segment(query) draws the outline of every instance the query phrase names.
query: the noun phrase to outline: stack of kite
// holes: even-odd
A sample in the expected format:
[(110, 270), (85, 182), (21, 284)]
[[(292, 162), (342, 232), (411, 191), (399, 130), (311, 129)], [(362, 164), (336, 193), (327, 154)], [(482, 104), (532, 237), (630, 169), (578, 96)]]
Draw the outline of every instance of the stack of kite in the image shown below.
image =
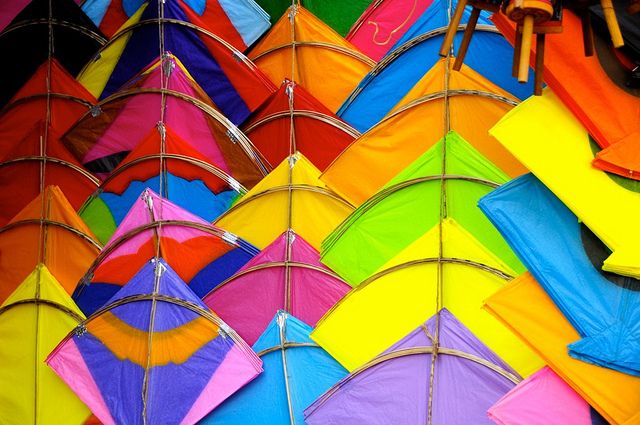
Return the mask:
[[(546, 49), (543, 96), (529, 98), (535, 82), (521, 84), (512, 77), (512, 57), (525, 57), (518, 49), (530, 9), (516, 27), (490, 3), (443, 0), (22, 0), (0, 5), (0, 50), (8, 59), (0, 97), (0, 424), (350, 424), (640, 424), (640, 258), (638, 254), (640, 106), (637, 66), (640, 62), (637, 5), (613, 2), (626, 46), (616, 51), (609, 47), (610, 9), (583, 3), (580, 16), (564, 11), (562, 31), (536, 47)], [(594, 38), (594, 56), (582, 55), (582, 23), (606, 34)], [(533, 80), (523, 65), (520, 80)]]

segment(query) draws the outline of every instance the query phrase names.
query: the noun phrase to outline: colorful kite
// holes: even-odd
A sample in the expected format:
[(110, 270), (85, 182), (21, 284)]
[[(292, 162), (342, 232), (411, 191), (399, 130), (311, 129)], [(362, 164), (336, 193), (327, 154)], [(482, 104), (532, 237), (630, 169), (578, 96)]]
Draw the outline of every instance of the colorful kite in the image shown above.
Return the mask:
[[(207, 222), (159, 196), (147, 188), (138, 198), (120, 224), (108, 243), (86, 273), (74, 294), (74, 299), (86, 314), (91, 314), (103, 305), (145, 264), (157, 255), (161, 256), (196, 295), (202, 297), (217, 285), (231, 276), (257, 253), (257, 249), (228, 232), (211, 226)], [(103, 216), (105, 222), (110, 221)]]
[(236, 274), (214, 288), (202, 301), (235, 330), (248, 344), (254, 344), (277, 310), (283, 309), (312, 327), (328, 310), (348, 292), (350, 287), (335, 274), (320, 263), (318, 252), (300, 236), (289, 230), (283, 234), (242, 267)]
[(479, 340), (445, 308), (434, 316), (368, 363), (353, 372), (329, 390), (305, 411), (306, 423), (311, 425), (356, 423), (369, 424), (460, 424), (464, 423), (491, 424), (485, 411), (522, 379), (517, 374)]
[(601, 272), (602, 261), (609, 255), (605, 246), (585, 228), (581, 230), (577, 217), (535, 177), (529, 174), (511, 182), (480, 200), (480, 207), (503, 235), (526, 265), (528, 269), (583, 338), (568, 345), (569, 355), (585, 361), (631, 374), (640, 376), (640, 280)]
[(281, 163), (267, 176), (220, 217), (216, 220), (215, 225), (234, 233), (262, 249), (268, 245), (289, 228), (293, 230), (317, 250), (320, 248), (321, 242), (337, 225), (353, 211), (354, 207), (342, 198), (331, 191), (319, 180), (320, 172), (299, 152), (290, 156)]
[(188, 14), (192, 9), (180, 0), (159, 1), (153, 0), (142, 5), (100, 51), (99, 56), (85, 67), (79, 77), (80, 82), (97, 98), (104, 99), (113, 94), (164, 53), (170, 52), (180, 59), (190, 74), (227, 118), (236, 125), (244, 121), (275, 89), (265, 76), (238, 50), (222, 38), (207, 30), (207, 25), (198, 21), (197, 14)]
[[(242, 129), (259, 151), (272, 164), (279, 164), (292, 152), (301, 151), (318, 169), (323, 170), (360, 134), (335, 115), (310, 94), (301, 86), (285, 79), (277, 92), (256, 111), (242, 127)], [(292, 132), (296, 135), (291, 137)]]
[[(358, 85), (338, 111), (338, 115), (359, 131), (365, 132), (382, 120), (407, 94), (441, 59), (438, 54), (449, 20), (449, 7), (455, 8), (455, 1), (452, 5), (442, 0), (435, 0), (392, 49), (369, 73)], [(509, 92), (507, 96), (524, 99), (531, 93), (531, 87), (517, 83), (510, 75), (512, 48), (497, 32), (489, 20), (483, 16), (479, 20), (478, 30), (472, 41), (466, 61), (467, 66), (501, 89), (491, 91)], [(451, 91), (457, 88), (452, 86)]]
[(44, 362), (45, 358), (66, 334), (85, 318), (80, 311), (44, 264), (38, 264), (33, 271), (0, 306), (0, 422), (7, 425), (38, 424), (80, 424), (90, 415), (87, 408)]
[(309, 338), (311, 327), (283, 311), (278, 311), (260, 337), (253, 346), (253, 349), (263, 361), (264, 372), (255, 380), (226, 401), (203, 420), (201, 424), (304, 424), (303, 410), (332, 385), (348, 374), (339, 364)]
[(606, 421), (583, 400), (580, 396), (549, 368), (545, 367), (521, 382), (488, 410), (488, 415), (497, 425), (563, 425), (567, 424), (582, 425), (608, 425)]
[(630, 425), (640, 423), (640, 378), (587, 363), (570, 357), (567, 353), (566, 345), (580, 338), (578, 334), (535, 280), (528, 273), (519, 277), (503, 289), (487, 299), (485, 308), (541, 356), (549, 366), (556, 373), (611, 424)]
[(58, 187), (51, 186), (45, 188), (39, 196), (31, 202), (7, 224), (0, 228), (0, 275), (3, 279), (0, 283), (0, 303), (4, 301), (36, 267), (40, 263), (44, 264), (69, 295), (74, 291), (76, 284), (99, 253), (101, 246), (95, 239), (91, 232), (74, 210)]
[(260, 359), (231, 329), (208, 309), (164, 261), (155, 259), (145, 266), (106, 305), (76, 327), (48, 357), (47, 363), (87, 405), (103, 424), (128, 423), (171, 423), (194, 424), (232, 394), (254, 378), (262, 371)]
[[(252, 48), (248, 55), (265, 74), (278, 86), (286, 78), (301, 85), (330, 110), (335, 112), (350, 93), (373, 66), (374, 62), (359, 51), (303, 7), (294, 4), (278, 21), (264, 38)], [(331, 75), (339, 76), (339, 78), (326, 78)]]
[[(640, 237), (640, 227), (634, 224), (640, 216), (640, 194), (628, 189), (606, 173), (590, 166), (594, 155), (587, 132), (552, 92), (547, 91), (543, 95), (527, 100), (493, 128), (490, 133), (519, 159), (583, 222), (614, 252), (604, 262), (603, 270), (637, 278), (640, 277), (640, 254), (637, 248), (637, 242)], [(611, 216), (615, 210), (615, 219)]]
[[(453, 65), (449, 59), (441, 59), (434, 66), (407, 95), (390, 115), (377, 125), (357, 139), (326, 169), (321, 178), (330, 188), (358, 206), (376, 192), (387, 182), (437, 142), (450, 130), (455, 131), (498, 167), (512, 177), (527, 172), (497, 141), (486, 133), (502, 116), (517, 104), (516, 99), (466, 66), (459, 72), (454, 72), (449, 68)], [(367, 179), (354, 179), (354, 175), (367, 176)], [(448, 88), (449, 94), (444, 96)]]

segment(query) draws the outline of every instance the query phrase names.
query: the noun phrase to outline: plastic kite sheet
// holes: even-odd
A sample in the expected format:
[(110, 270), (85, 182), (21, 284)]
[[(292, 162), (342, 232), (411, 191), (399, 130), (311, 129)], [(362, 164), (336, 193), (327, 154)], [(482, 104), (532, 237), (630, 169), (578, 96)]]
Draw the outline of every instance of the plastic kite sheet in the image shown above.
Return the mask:
[[(353, 372), (329, 390), (305, 411), (306, 423), (311, 425), (356, 423), (369, 424), (457, 424), (461, 423), (490, 424), (485, 412), (496, 401), (516, 385), (522, 379), (507, 365), (489, 349), (447, 310), (443, 309), (438, 314), (411, 332), (370, 362)], [(433, 358), (434, 341), (438, 341), (438, 356)]]
[(302, 237), (318, 251), (323, 239), (354, 210), (353, 206), (327, 188), (320, 180), (320, 172), (305, 156), (298, 152), (287, 158), (220, 217), (216, 220), (215, 225), (234, 233), (262, 249), (268, 245), (289, 228)]
[(232, 234), (212, 226), (205, 221), (189, 213), (166, 199), (147, 189), (138, 198), (99, 256), (86, 273), (74, 294), (74, 299), (86, 314), (91, 314), (103, 305), (151, 259), (158, 254), (166, 261), (197, 296), (202, 297), (217, 285), (232, 275), (258, 252), (256, 248)]
[[(597, 54), (587, 58), (583, 53), (582, 30), (580, 18), (567, 9), (563, 16), (563, 32), (547, 38), (545, 49), (545, 64), (544, 75), (545, 81), (564, 104), (580, 121), (602, 149), (592, 160), (593, 165), (604, 170), (638, 180), (640, 175), (640, 158), (637, 153), (638, 140), (640, 139), (640, 98), (622, 89), (609, 76), (600, 62)], [(502, 15), (498, 14), (493, 18), (496, 24), (509, 40), (513, 40), (515, 36), (514, 26)]]
[(533, 97), (524, 102), (506, 116), (491, 130), (491, 134), (519, 159), (583, 222), (612, 250), (613, 254), (604, 261), (603, 269), (618, 274), (640, 278), (640, 252), (637, 248), (640, 232), (637, 221), (640, 216), (640, 193), (628, 189), (601, 170), (592, 167), (593, 154), (588, 133), (563, 105), (552, 92), (547, 91), (541, 96)]
[[(291, 150), (302, 152), (318, 169), (323, 170), (360, 134), (339, 118), (316, 99), (300, 85), (286, 79), (277, 92), (258, 109), (241, 128), (254, 145), (270, 164), (278, 164), (286, 158)], [(290, 125), (293, 121), (293, 131)]]
[(226, 401), (203, 420), (201, 424), (229, 425), (234, 424), (282, 424), (287, 423), (304, 424), (303, 410), (332, 385), (345, 376), (348, 372), (323, 350), (310, 340), (311, 327), (283, 311), (278, 311), (252, 348), (263, 361), (264, 371), (259, 377)]
[(549, 366), (569, 385), (610, 423), (620, 425), (635, 425), (640, 423), (640, 378), (609, 369), (589, 364), (571, 357), (567, 353), (566, 346), (580, 337), (553, 302), (531, 275), (527, 273), (519, 277), (503, 289), (487, 299), (485, 308), (500, 320), (542, 357)]
[(204, 302), (235, 330), (247, 343), (252, 344), (257, 340), (277, 310), (285, 309), (308, 325), (314, 326), (321, 317), (325, 313), (349, 291), (350, 287), (336, 275), (320, 263), (318, 252), (300, 236), (288, 230), (248, 262), (234, 275), (216, 287), (204, 298)]
[[(478, 200), (496, 187), (506, 182), (510, 179), (453, 130), (389, 182), (376, 194), (364, 203), (327, 237), (322, 246), (322, 261), (354, 286), (366, 279), (385, 263), (407, 246), (435, 226), (439, 222), (442, 183), (440, 175), (446, 175), (446, 202), (448, 215), (517, 272), (525, 270), (504, 240), (476, 206)], [(446, 155), (446, 170), (443, 174), (443, 155)]]
[(583, 338), (568, 346), (570, 356), (635, 375), (640, 375), (640, 280), (600, 272), (602, 261), (609, 254), (596, 237), (583, 234), (577, 217), (537, 179), (529, 174), (505, 185), (491, 193), (480, 201), (480, 207), (501, 232), (534, 276)]
[(2, 111), (0, 118), (0, 192), (0, 225), (5, 224), (35, 197), (40, 193), (41, 185), (58, 185), (66, 195), (74, 209), (78, 209), (86, 199), (98, 186), (99, 180), (85, 169), (61, 143), (60, 137), (75, 121), (93, 105), (96, 101), (60, 64), (56, 59), (42, 64), (35, 73), (15, 95)]
[[(493, 351), (525, 377), (542, 366), (540, 360), (509, 331), (481, 308), (483, 301), (510, 280), (514, 273), (508, 266), (483, 246), (452, 218), (445, 218), (441, 226), (437, 225), (382, 266), (379, 270), (341, 300), (319, 321), (311, 337), (349, 370), (353, 370), (367, 362), (425, 321), (425, 315), (437, 313), (439, 302), (452, 313)], [(442, 275), (439, 276), (438, 263), (440, 243), (440, 231), (442, 231)], [(439, 292), (439, 281), (443, 286)]]
[(353, 25), (346, 36), (347, 40), (372, 59), (379, 61), (396, 43), (431, 4), (433, 0), (415, 0), (411, 1), (397, 0), (374, 0)]
[[(251, 50), (248, 55), (263, 72), (277, 85), (287, 78), (301, 85), (330, 110), (335, 112), (350, 93), (373, 66), (374, 62), (337, 34), (302, 6), (295, 6), (282, 16), (265, 37), (260, 40)], [(294, 75), (292, 75), (292, 42), (296, 42), (295, 53)], [(336, 76), (336, 78), (327, 78), (327, 76)], [(293, 13), (293, 18), (288, 18)]]
[[(8, 26), (6, 26), (0, 35), (0, 50), (5, 58), (11, 58), (10, 65), (3, 67), (0, 89), (0, 108), (6, 105), (9, 100), (29, 79), (41, 64), (49, 58), (50, 54), (71, 74), (76, 75), (106, 41), (100, 32), (73, 0), (33, 0), (16, 15)], [(64, 25), (52, 25), (52, 37), (50, 45), (48, 23), (50, 19), (59, 22), (64, 22)], [(20, 3), (12, 1), (3, 1), (3, 8), (5, 3)]]
[(150, 262), (100, 310), (79, 325), (48, 357), (47, 363), (62, 378), (104, 425), (119, 423), (171, 423), (194, 424), (224, 400), (260, 373), (262, 362), (239, 337), (205, 307), (187, 286), (163, 260), (155, 260)]
[(262, 164), (246, 138), (229, 120), (220, 113), (177, 58), (168, 54), (162, 60), (157, 58), (119, 92), (110, 98), (104, 100), (86, 114), (64, 137), (65, 144), (86, 167), (95, 172), (105, 175), (113, 170), (161, 121), (169, 127), (191, 147), (205, 157), (208, 162), (216, 167), (223, 173), (234, 175), (239, 182), (250, 187), (263, 177)]
[(488, 417), (499, 425), (564, 425), (568, 424), (581, 425), (608, 425), (606, 421), (595, 411), (551, 369), (545, 366), (545, 367), (521, 382), (488, 410)]
[[(390, 52), (376, 65), (358, 85), (338, 111), (338, 115), (359, 131), (365, 132), (382, 120), (412, 89), (441, 59), (438, 54), (448, 22), (449, 7), (455, 10), (455, 2), (449, 3), (442, 0), (435, 0), (412, 26), (392, 48)], [(532, 91), (532, 83), (520, 84), (511, 75), (511, 59), (514, 51), (509, 44), (494, 28), (483, 12), (478, 22), (480, 24), (472, 40), (465, 62), (466, 66), (470, 68), (511, 96), (522, 99), (528, 97)], [(462, 32), (459, 32), (455, 43), (456, 49), (462, 38)], [(470, 9), (466, 10), (462, 23), (467, 21)], [(468, 116), (473, 116), (478, 110), (474, 109)]]
[[(243, 50), (254, 42), (269, 28), (268, 15), (252, 0), (206, 0), (169, 0), (180, 4), (190, 22), (199, 24), (206, 30), (219, 36), (239, 50)], [(82, 5), (83, 10), (100, 29), (104, 34), (111, 38), (126, 21), (130, 18), (146, 3), (142, 0), (87, 0)], [(145, 7), (153, 7), (158, 5), (153, 3)]]
[[(523, 174), (527, 170), (516, 160), (493, 138), (487, 134), (488, 130), (503, 116), (516, 105), (516, 99), (490, 82), (470, 68), (465, 66), (458, 73), (451, 70), (452, 62), (441, 58), (401, 102), (393, 113), (353, 142), (323, 173), (322, 180), (332, 189), (355, 205), (360, 205), (396, 175), (434, 145), (450, 130), (455, 131), (490, 161), (511, 177)], [(451, 91), (460, 90), (462, 94), (450, 97), (447, 104), (442, 93), (447, 85)], [(448, 115), (450, 125), (445, 128), (445, 119)], [(476, 92), (492, 93), (487, 97)], [(367, 176), (366, 180), (353, 176)]]
[[(100, 51), (100, 57), (86, 66), (78, 78), (97, 98), (104, 99), (113, 94), (160, 56), (158, 36), (158, 25), (159, 13), (162, 12), (164, 19), (175, 20), (162, 24), (164, 52), (170, 52), (179, 58), (192, 76), (226, 117), (236, 125), (244, 121), (275, 89), (262, 73), (239, 51), (219, 37), (201, 29), (208, 26), (186, 12), (191, 8), (179, 0), (172, 0), (159, 3), (154, 0), (142, 5), (121, 28), (118, 36), (112, 38)], [(137, 25), (143, 21), (147, 24)]]
[(9, 425), (20, 425), (28, 423), (82, 423), (89, 415), (89, 410), (43, 361), (50, 352), (84, 317), (72, 300), (45, 265), (39, 263), (35, 268), (7, 299), (0, 306), (0, 422)]
[(85, 224), (70, 205), (58, 187), (50, 186), (31, 202), (6, 225), (0, 228), (0, 290), (0, 301), (4, 301), (34, 269), (39, 263), (43, 263), (64, 289), (71, 295), (82, 276), (100, 252), (101, 247)]

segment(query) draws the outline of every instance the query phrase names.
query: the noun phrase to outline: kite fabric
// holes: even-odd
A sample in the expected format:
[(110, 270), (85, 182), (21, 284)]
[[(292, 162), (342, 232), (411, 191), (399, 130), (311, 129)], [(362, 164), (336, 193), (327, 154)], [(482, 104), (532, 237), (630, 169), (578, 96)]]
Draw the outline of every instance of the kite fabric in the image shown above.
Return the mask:
[[(189, 17), (191, 22), (197, 21), (205, 29), (221, 37), (239, 50), (244, 50), (259, 38), (269, 27), (269, 16), (252, 0), (206, 0), (181, 0), (185, 15)], [(135, 14), (144, 4), (144, 0), (87, 0), (82, 5), (82, 9), (107, 37), (111, 38), (125, 22)], [(153, 4), (149, 7), (157, 6)], [(177, 2), (177, 0), (168, 0)]]
[[(564, 104), (580, 121), (602, 149), (592, 160), (594, 166), (627, 178), (640, 179), (640, 158), (637, 153), (637, 142), (640, 137), (640, 99), (617, 86), (608, 75), (596, 54), (590, 57), (584, 56), (581, 19), (568, 9), (563, 12), (562, 33), (547, 38), (544, 53), (545, 57), (544, 80)], [(515, 27), (504, 15), (495, 14), (493, 19), (503, 34), (512, 42), (515, 37)]]
[[(375, 195), (366, 201), (329, 235), (322, 245), (322, 261), (351, 284), (355, 286), (370, 276), (381, 266), (412, 242), (437, 225), (440, 216), (441, 188), (441, 175), (456, 176), (446, 180), (447, 216), (455, 219), (457, 223), (517, 272), (522, 273), (524, 269), (504, 240), (476, 206), (478, 200), (496, 187), (508, 181), (508, 177), (455, 132), (451, 131), (389, 182)], [(443, 154), (446, 155), (446, 170), (443, 174)]]
[[(383, 119), (412, 89), (441, 59), (438, 53), (449, 21), (449, 10), (455, 9), (456, 3), (442, 0), (435, 0), (381, 61), (366, 75), (339, 109), (338, 115), (359, 131), (364, 132), (370, 129)], [(509, 93), (509, 97), (524, 99), (532, 92), (532, 82), (521, 84), (511, 76), (511, 60), (514, 50), (503, 37), (492, 29), (491, 23), (483, 11), (478, 24), (490, 26), (488, 30), (482, 27), (478, 28), (473, 37), (464, 63), (501, 91)], [(470, 12), (468, 8), (461, 23), (466, 23)], [(459, 31), (455, 44), (457, 47), (463, 36)], [(478, 110), (474, 109), (465, 116), (472, 117)], [(471, 141), (466, 134), (461, 134)], [(437, 126), (443, 126), (440, 121)]]
[[(243, 132), (249, 137), (254, 145), (270, 164), (279, 164), (288, 156), (291, 150), (303, 153), (318, 169), (323, 170), (360, 134), (339, 118), (316, 99), (300, 85), (285, 79), (277, 92), (272, 95), (250, 118), (242, 127)], [(293, 131), (290, 127), (293, 122)]]
[(73, 292), (78, 282), (100, 252), (101, 247), (91, 232), (66, 199), (60, 189), (55, 186), (49, 186), (32, 201), (6, 225), (0, 228), (0, 290), (0, 302), (4, 301), (36, 267), (38, 263), (43, 263), (69, 295)]
[(181, 60), (192, 77), (230, 121), (237, 125), (244, 121), (276, 88), (241, 52), (219, 37), (207, 31), (201, 31), (208, 26), (195, 14), (188, 15), (191, 8), (182, 1), (174, 0), (167, 1), (153, 0), (143, 4), (121, 28), (118, 36), (112, 38), (100, 51), (100, 56), (85, 67), (78, 79), (93, 95), (102, 100), (114, 94), (146, 67), (161, 55), (158, 37), (158, 19), (161, 11), (165, 20), (162, 25), (164, 53), (170, 52)]
[[(249, 58), (267, 75), (274, 84), (279, 85), (286, 78), (301, 85), (332, 112), (336, 112), (344, 100), (373, 66), (374, 62), (359, 51), (302, 6), (296, 5), (290, 8), (261, 40), (248, 53)], [(339, 76), (339, 78), (326, 78), (332, 75)], [(292, 59), (295, 62), (292, 75)], [(292, 54), (292, 46), (295, 41), (295, 48)]]
[(198, 297), (202, 297), (213, 288), (231, 276), (248, 261), (258, 253), (257, 249), (229, 232), (213, 227), (200, 218), (186, 211), (150, 190), (146, 189), (137, 199), (103, 250), (101, 254), (91, 266), (74, 292), (73, 298), (85, 314), (90, 315), (105, 304), (124, 285), (130, 280), (141, 267), (158, 254), (165, 260)]
[(204, 303), (227, 323), (249, 344), (254, 344), (277, 310), (284, 309), (310, 326), (314, 326), (323, 315), (352, 288), (320, 263), (318, 252), (300, 236), (289, 229), (243, 266), (236, 274), (212, 289), (203, 299)]
[(488, 410), (488, 417), (499, 425), (608, 425), (606, 421), (596, 412), (550, 368), (546, 366), (521, 382)]
[(346, 36), (347, 40), (369, 57), (376, 61), (380, 61), (384, 56), (432, 3), (432, 0), (416, 0), (409, 2), (402, 0), (374, 0), (353, 25)]
[(535, 96), (524, 102), (503, 118), (490, 132), (497, 139), (553, 192), (613, 252), (604, 262), (603, 270), (640, 279), (640, 252), (637, 248), (637, 242), (640, 238), (640, 227), (635, 224), (640, 216), (640, 193), (628, 190), (604, 172), (591, 166), (593, 154), (588, 133), (550, 90), (546, 90), (542, 96)]
[[(305, 411), (306, 422), (310, 425), (358, 423), (375, 425), (392, 424), (460, 424), (464, 423), (490, 424), (485, 411), (522, 379), (447, 310), (443, 309), (370, 362), (353, 372), (329, 390)], [(433, 359), (434, 343), (437, 339), (438, 343), (437, 356)], [(430, 413), (428, 406), (433, 406)]]
[[(459, 72), (452, 71), (453, 62), (441, 58), (407, 95), (392, 114), (353, 142), (324, 172), (321, 178), (330, 188), (355, 205), (360, 205), (392, 178), (440, 140), (450, 130), (455, 131), (490, 161), (512, 178), (527, 171), (503, 146), (487, 134), (489, 129), (516, 104), (517, 99), (493, 84), (465, 64)], [(452, 96), (446, 101), (440, 94), (447, 87), (451, 90), (469, 91), (468, 95)], [(445, 116), (449, 116), (449, 128), (444, 128)], [(493, 93), (491, 96), (482, 96), (475, 92)], [(366, 179), (353, 177), (366, 175)]]
[(3, 109), (0, 118), (0, 203), (3, 207), (0, 211), (0, 225), (4, 225), (27, 204), (40, 193), (41, 184), (59, 186), (75, 210), (79, 209), (88, 196), (98, 187), (99, 180), (85, 169), (63, 145), (60, 140), (61, 135), (84, 113), (95, 103), (96, 99), (65, 70), (56, 59), (43, 63)]
[(80, 424), (91, 414), (87, 408), (44, 362), (50, 351), (85, 318), (69, 296), (44, 264), (38, 264), (33, 271), (0, 306), (0, 422), (7, 425), (40, 424)]
[(255, 186), (219, 218), (215, 221), (215, 225), (239, 236), (261, 249), (265, 248), (290, 227), (298, 235), (302, 236), (310, 245), (319, 250), (323, 239), (355, 209), (352, 205), (328, 189), (320, 179), (320, 172), (302, 153), (298, 152), (284, 160), (268, 175)]
[(541, 356), (552, 370), (569, 385), (610, 423), (618, 425), (636, 425), (640, 423), (640, 378), (609, 369), (589, 364), (571, 357), (567, 353), (566, 346), (580, 337), (549, 297), (530, 274), (525, 273), (487, 299), (485, 308)]
[[(341, 300), (319, 321), (312, 335), (313, 339), (350, 371), (366, 363), (423, 322), (426, 316), (438, 312), (438, 289), (440, 278), (442, 283), (442, 305), (449, 310), (485, 344), (524, 377), (542, 367), (540, 360), (505, 327), (480, 308), (484, 300), (504, 285), (515, 274), (501, 260), (483, 246), (452, 218), (447, 218), (384, 264), (379, 270)], [(439, 276), (440, 231), (442, 231), (442, 275)]]
[(150, 261), (100, 310), (76, 327), (47, 358), (47, 363), (87, 405), (103, 424), (171, 423), (194, 424), (224, 400), (262, 372), (262, 362), (251, 350), (228, 326), (212, 313), (175, 273), (163, 259)]
[(603, 245), (597, 253), (599, 240), (593, 236), (591, 244), (582, 230), (578, 219), (560, 200), (532, 175), (526, 175), (499, 188), (481, 200), (479, 206), (498, 229), (523, 261), (528, 269), (545, 290), (583, 338), (569, 345), (569, 354), (573, 357), (596, 364), (640, 376), (640, 280), (600, 272), (602, 261), (609, 254)]
[(346, 375), (347, 371), (308, 337), (312, 328), (284, 311), (278, 311), (252, 348), (263, 361), (264, 372), (252, 382), (231, 397), (204, 419), (200, 424), (225, 425), (242, 425), (246, 424), (259, 425), (284, 424), (304, 424), (303, 410), (325, 391)]

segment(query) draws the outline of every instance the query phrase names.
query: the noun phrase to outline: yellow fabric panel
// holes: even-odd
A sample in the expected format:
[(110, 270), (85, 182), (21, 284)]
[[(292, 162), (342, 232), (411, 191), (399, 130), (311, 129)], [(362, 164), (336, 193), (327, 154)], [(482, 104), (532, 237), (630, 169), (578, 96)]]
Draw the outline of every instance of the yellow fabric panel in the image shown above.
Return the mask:
[[(0, 423), (7, 425), (40, 424), (80, 424), (90, 415), (89, 410), (44, 362), (47, 356), (68, 333), (77, 325), (77, 321), (66, 313), (48, 305), (31, 303), (15, 305), (3, 311), (0, 315)], [(9, 306), (17, 301), (34, 298), (38, 285), (40, 289), (40, 298), (54, 302), (73, 311), (81, 317), (84, 316), (44, 265), (39, 265), (5, 302), (2, 307)]]
[(605, 261), (603, 269), (625, 275), (640, 278), (640, 251), (637, 247), (640, 239), (640, 228), (637, 224), (640, 216), (640, 194), (627, 190), (612, 180), (606, 173), (591, 166), (593, 155), (589, 145), (588, 133), (551, 91), (545, 90), (543, 96), (529, 98), (501, 120), (490, 132), (517, 157), (585, 223), (614, 253)]
[[(215, 324), (203, 317), (199, 317), (179, 327), (161, 332), (154, 331), (152, 336), (150, 366), (162, 366), (170, 363), (181, 364), (188, 360), (193, 354), (217, 336), (218, 328)], [(147, 364), (147, 357), (149, 353), (149, 335), (147, 331), (133, 327), (120, 319), (112, 312), (106, 312), (90, 320), (87, 325), (87, 330), (96, 337), (113, 353), (121, 360), (126, 359), (144, 368)]]
[[(361, 59), (329, 47), (297, 45), (295, 53), (295, 74), (292, 78), (292, 48), (288, 47), (270, 52), (261, 57), (259, 55), (273, 48), (289, 44), (293, 41), (291, 23), (286, 12), (267, 34), (251, 51), (248, 55), (276, 86), (279, 86), (285, 77), (291, 79), (300, 84), (332, 111), (336, 112), (344, 101), (358, 84), (371, 69), (373, 62), (342, 37), (304, 8), (298, 6), (294, 24), (296, 42), (320, 42), (347, 49), (354, 54), (363, 57)], [(333, 75), (340, 78), (326, 78)]]
[[(0, 302), (6, 298), (26, 277), (42, 258), (59, 283), (71, 294), (78, 282), (99, 253), (97, 247), (66, 229), (51, 225), (41, 226), (37, 223), (20, 225), (0, 234), (0, 277)], [(93, 237), (91, 232), (73, 209), (58, 187), (50, 186), (15, 216), (9, 224), (27, 220), (38, 220), (43, 217), (49, 220), (67, 225)], [(44, 239), (46, 243), (43, 250), (40, 241)]]
[[(431, 317), (438, 310), (437, 299), (438, 266), (435, 262), (400, 269), (358, 287), (352, 291), (321, 319), (311, 337), (348, 369), (352, 370), (367, 362)], [(462, 265), (444, 263), (443, 270), (442, 306), (446, 307), (480, 339), (520, 373), (525, 376), (540, 368), (542, 363), (532, 352), (492, 316), (481, 310), (483, 300), (506, 284), (504, 279), (476, 268)], [(505, 266), (452, 220), (443, 221), (443, 231), (447, 256), (472, 260), (497, 268)], [(419, 258), (438, 258), (438, 226), (386, 264), (381, 270), (393, 265), (403, 264), (403, 260), (411, 260)]]
[(525, 273), (488, 299), (485, 307), (508, 326), (547, 362), (550, 367), (604, 417), (612, 424), (627, 425), (640, 425), (640, 378), (609, 369), (600, 367), (569, 357), (566, 346), (579, 339), (579, 335), (536, 281), (529, 273)]
[[(130, 38), (135, 30), (133, 30), (121, 36), (113, 42), (109, 43), (107, 47), (100, 51), (100, 58), (93, 62), (91, 62), (85, 67), (77, 78), (80, 83), (96, 98), (100, 97), (112, 73)], [(139, 22), (144, 11), (149, 3), (146, 3), (137, 10), (121, 27), (118, 31), (119, 32)]]
[[(228, 211), (215, 222), (216, 225), (245, 239), (262, 250), (287, 229), (289, 197), (287, 189), (289, 178), (289, 158), (285, 160), (246, 194)], [(292, 184), (310, 187), (311, 191), (294, 188), (291, 204), (292, 212), (292, 229), (318, 250), (323, 239), (332, 231), (353, 211), (353, 207), (325, 193), (313, 191), (314, 188), (326, 190), (326, 186), (319, 179), (320, 171), (299, 152), (294, 155), (297, 159), (292, 170)], [(261, 194), (270, 190), (265, 196)]]
[[(353, 142), (325, 171), (321, 178), (328, 186), (355, 205), (359, 205), (375, 193), (385, 184), (443, 137), (447, 132), (445, 125), (445, 103), (443, 97), (414, 105), (397, 114), (391, 113), (378, 124)], [(488, 134), (489, 129), (513, 107), (509, 104), (490, 98), (473, 95), (463, 95), (449, 97), (450, 128), (458, 133), (481, 153), (511, 177), (521, 175), (527, 171), (504, 147)], [(420, 97), (444, 90), (445, 72), (444, 58), (436, 64), (399, 103), (396, 110)], [(466, 66), (459, 72), (451, 71), (449, 88), (487, 91), (515, 100), (512, 96)], [(354, 176), (366, 176), (366, 178), (354, 178)]]

